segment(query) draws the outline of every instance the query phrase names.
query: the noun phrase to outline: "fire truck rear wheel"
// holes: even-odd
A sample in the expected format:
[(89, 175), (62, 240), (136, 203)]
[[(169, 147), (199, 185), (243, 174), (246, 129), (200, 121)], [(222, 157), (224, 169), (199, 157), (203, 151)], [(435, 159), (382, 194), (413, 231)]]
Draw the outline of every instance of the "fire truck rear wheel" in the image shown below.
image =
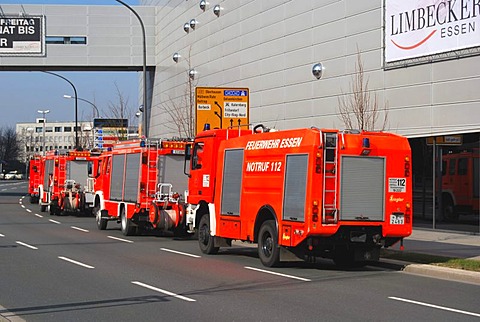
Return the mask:
[(92, 211), (95, 215), (97, 227), (100, 230), (106, 230), (108, 222), (106, 219), (102, 219), (101, 216), (101, 210), (99, 205), (96, 205), (93, 209), (93, 211)]
[(269, 267), (274, 267), (279, 265), (280, 261), (280, 250), (278, 244), (278, 234), (276, 230), (275, 220), (268, 220), (263, 223), (261, 227), (259, 232), (258, 245), (258, 251), (259, 257), (263, 265)]
[(444, 221), (451, 222), (453, 222), (458, 221), (459, 215), (455, 210), (452, 198), (449, 196), (444, 196), (442, 200), (442, 212)]
[(126, 212), (125, 207), (123, 207), (121, 213), (121, 228), (122, 234), (126, 236), (130, 236), (133, 235), (136, 229), (128, 218), (127, 219)]
[(210, 222), (209, 215), (205, 215), (200, 219), (198, 231), (198, 236), (199, 246), (202, 252), (206, 254), (215, 254), (218, 252), (219, 248), (214, 246), (214, 238), (210, 233)]
[(40, 208), (41, 213), (42, 212), (46, 212), (47, 208), (47, 206), (45, 205), (41, 205)]

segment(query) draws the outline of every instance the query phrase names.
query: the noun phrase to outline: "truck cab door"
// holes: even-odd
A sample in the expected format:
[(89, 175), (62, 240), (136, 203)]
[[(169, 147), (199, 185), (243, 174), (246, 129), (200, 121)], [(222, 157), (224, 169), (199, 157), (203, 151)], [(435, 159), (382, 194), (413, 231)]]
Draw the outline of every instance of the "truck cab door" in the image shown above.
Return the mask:
[(188, 202), (196, 205), (201, 200), (208, 202), (213, 202), (214, 180), (213, 181), (214, 175), (213, 171), (216, 157), (213, 146), (213, 140), (207, 138), (203, 140), (195, 141), (192, 150), (190, 165), (189, 191)]

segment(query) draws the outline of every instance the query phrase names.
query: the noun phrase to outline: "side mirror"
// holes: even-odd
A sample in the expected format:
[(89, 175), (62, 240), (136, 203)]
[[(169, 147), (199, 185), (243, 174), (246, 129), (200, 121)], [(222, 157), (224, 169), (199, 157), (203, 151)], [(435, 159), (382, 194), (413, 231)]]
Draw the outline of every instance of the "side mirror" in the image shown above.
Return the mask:
[(189, 177), (191, 176), (189, 172), (187, 172), (187, 169), (189, 169), (190, 162), (192, 154), (192, 144), (190, 143), (188, 144), (186, 144), (185, 149), (184, 168), (184, 174), (188, 176)]

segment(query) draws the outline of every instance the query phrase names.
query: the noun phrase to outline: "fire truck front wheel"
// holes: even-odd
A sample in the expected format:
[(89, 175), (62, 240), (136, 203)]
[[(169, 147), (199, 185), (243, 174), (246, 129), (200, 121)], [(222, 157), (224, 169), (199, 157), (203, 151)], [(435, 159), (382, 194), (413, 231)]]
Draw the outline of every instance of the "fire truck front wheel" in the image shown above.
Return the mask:
[(280, 249), (278, 245), (278, 235), (276, 229), (275, 220), (266, 220), (262, 225), (259, 232), (258, 245), (258, 251), (259, 257), (263, 265), (269, 267), (273, 267), (277, 266), (280, 262)]
[(97, 228), (100, 230), (106, 230), (108, 222), (106, 219), (102, 219), (102, 212), (99, 204), (96, 204), (92, 211), (94, 213), (96, 220)]
[(207, 214), (201, 217), (199, 224), (198, 232), (198, 236), (199, 246), (202, 252), (206, 254), (215, 254), (218, 252), (219, 248), (214, 246), (214, 238), (210, 233), (210, 222), (209, 215)]
[(127, 218), (126, 213), (125, 207), (123, 207), (121, 211), (121, 230), (123, 235), (128, 236), (129, 236), (133, 235), (136, 229), (136, 227), (134, 227), (130, 219)]

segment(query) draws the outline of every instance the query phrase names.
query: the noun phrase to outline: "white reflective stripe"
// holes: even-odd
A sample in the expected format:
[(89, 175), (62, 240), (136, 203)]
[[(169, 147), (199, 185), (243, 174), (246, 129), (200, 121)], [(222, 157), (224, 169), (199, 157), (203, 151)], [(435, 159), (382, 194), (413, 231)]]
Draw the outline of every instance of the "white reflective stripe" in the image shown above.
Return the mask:
[(128, 240), (112, 236), (107, 236), (107, 238), (108, 238), (124, 242), (129, 243), (135, 243), (132, 241)]
[(196, 255), (182, 252), (169, 249), (163, 248), (159, 248), (162, 250), (168, 252), (182, 255), (196, 258), (201, 258), (201, 256)]
[(90, 231), (82, 228), (81, 228), (73, 226), (71, 226), (71, 228), (82, 232), (88, 233)]
[(429, 307), (442, 310), (473, 316), (480, 317), (480, 314), (451, 308), (436, 305), (417, 301), (402, 298), (394, 297), (388, 297), (388, 298), (393, 300), (405, 302), (418, 305)]
[(158, 288), (152, 286), (136, 281), (132, 281), (131, 283), (148, 289), (170, 296), (186, 301), (191, 302), (195, 302), (196, 300), (180, 295)]
[(291, 275), (284, 274), (271, 271), (250, 267), (243, 267), (247, 269), (256, 271), (273, 275), (284, 277), (288, 278), (295, 279), (307, 282), (311, 281), (310, 279), (299, 277)]
[(93, 269), (94, 267), (77, 261), (73, 260), (72, 259), (61, 256), (58, 257), (58, 258), (63, 260), (77, 265), (80, 266), (90, 269)]
[(16, 243), (25, 247), (35, 250), (39, 249), (38, 248), (34, 246), (24, 243), (20, 241), (16, 241)]

